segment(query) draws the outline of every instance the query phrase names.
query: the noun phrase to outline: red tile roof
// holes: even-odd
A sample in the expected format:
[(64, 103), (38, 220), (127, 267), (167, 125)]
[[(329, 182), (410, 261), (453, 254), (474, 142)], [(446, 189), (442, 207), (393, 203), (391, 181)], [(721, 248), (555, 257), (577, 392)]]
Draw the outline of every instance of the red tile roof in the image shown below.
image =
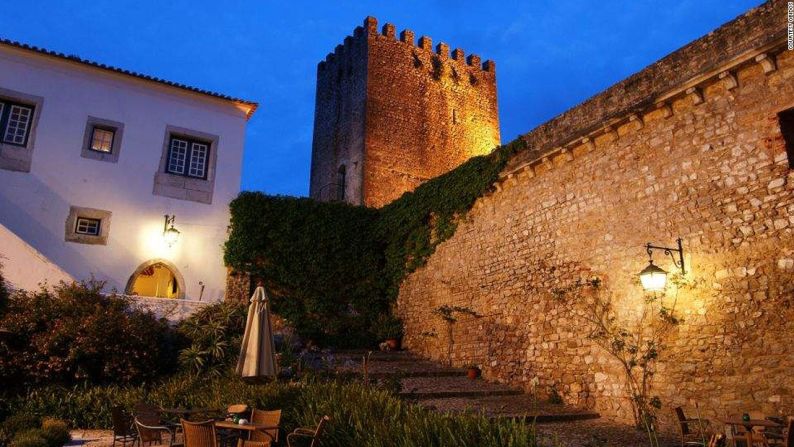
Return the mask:
[(0, 38), (0, 44), (28, 51), (69, 61), (78, 63), (102, 70), (116, 73), (156, 83), (183, 90), (249, 106), (250, 108), (247, 114), (247, 118), (251, 117), (258, 106), (258, 103), (203, 89), (175, 82), (112, 66), (81, 58), (75, 55), (69, 55), (7, 39)]

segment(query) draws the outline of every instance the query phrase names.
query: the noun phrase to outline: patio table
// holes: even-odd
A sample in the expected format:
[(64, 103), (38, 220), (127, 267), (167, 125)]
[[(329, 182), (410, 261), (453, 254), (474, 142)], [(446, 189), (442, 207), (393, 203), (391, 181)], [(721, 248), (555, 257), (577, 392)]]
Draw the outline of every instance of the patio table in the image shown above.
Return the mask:
[(719, 420), (724, 424), (732, 426), (740, 426), (745, 428), (745, 440), (748, 447), (752, 447), (752, 427), (781, 427), (781, 425), (773, 421), (765, 419), (755, 419), (745, 420), (740, 417), (736, 417), (734, 418), (728, 418)]
[(230, 421), (220, 420), (222, 421), (215, 421), (215, 427), (221, 429), (229, 429), (238, 430), (246, 432), (260, 431), (272, 439), (271, 440), (275, 441), (272, 435), (265, 430), (278, 430), (280, 427), (265, 424), (251, 423), (241, 424)]
[(160, 410), (162, 413), (178, 415), (180, 417), (187, 420), (191, 416), (198, 414), (205, 414), (209, 415), (213, 413), (221, 413), (221, 410), (213, 408), (197, 408), (193, 409), (183, 408), (161, 408)]

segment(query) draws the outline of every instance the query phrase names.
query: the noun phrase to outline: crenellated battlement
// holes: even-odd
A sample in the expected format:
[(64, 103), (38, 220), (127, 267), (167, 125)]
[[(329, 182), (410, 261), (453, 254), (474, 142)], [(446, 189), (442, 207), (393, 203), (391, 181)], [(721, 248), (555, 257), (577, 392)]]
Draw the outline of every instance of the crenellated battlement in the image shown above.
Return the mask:
[(454, 61), (469, 68), (491, 73), (495, 73), (495, 62), (491, 60), (482, 61), (478, 55), (473, 54), (466, 58), (464, 50), (458, 48), (454, 49), (451, 54), (449, 44), (439, 41), (434, 50), (432, 37), (422, 35), (415, 43), (415, 32), (409, 29), (404, 29), (398, 33), (395, 24), (385, 23), (378, 31), (378, 21), (375, 17), (369, 16), (364, 19), (363, 26), (356, 27), (352, 35), (345, 37), (343, 44), (337, 46), (334, 52), (327, 55), (325, 59), (318, 64), (318, 71), (322, 71), (328, 66), (332, 64), (347, 50), (360, 43), (360, 39), (373, 37), (398, 42), (434, 55), (443, 61)]
[(341, 200), (371, 206), (382, 206), (428, 179), (443, 174), (473, 156), (488, 153), (500, 143), (497, 105), (495, 64), (476, 55), (408, 29), (399, 30), (393, 23), (379, 23), (375, 17), (368, 17), (318, 64), (310, 196), (322, 200)]

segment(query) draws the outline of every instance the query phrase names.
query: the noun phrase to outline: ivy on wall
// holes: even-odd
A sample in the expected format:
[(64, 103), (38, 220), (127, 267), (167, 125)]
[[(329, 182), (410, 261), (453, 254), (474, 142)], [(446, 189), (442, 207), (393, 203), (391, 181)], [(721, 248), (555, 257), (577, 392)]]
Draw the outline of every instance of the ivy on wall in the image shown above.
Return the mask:
[(225, 247), (225, 263), (236, 270), (248, 272), (265, 280), (273, 299), (273, 310), (288, 320), (302, 336), (327, 344), (365, 346), (373, 343), (377, 316), (388, 312), (398, 293), (400, 284), (406, 275), (423, 265), (438, 245), (453, 235), (459, 221), (479, 198), (491, 189), (511, 156), (525, 146), (520, 138), (483, 156), (473, 157), (452, 171), (430, 180), (380, 210), (338, 203), (324, 203), (305, 198), (270, 196), (256, 192), (242, 192), (231, 204), (231, 232)]

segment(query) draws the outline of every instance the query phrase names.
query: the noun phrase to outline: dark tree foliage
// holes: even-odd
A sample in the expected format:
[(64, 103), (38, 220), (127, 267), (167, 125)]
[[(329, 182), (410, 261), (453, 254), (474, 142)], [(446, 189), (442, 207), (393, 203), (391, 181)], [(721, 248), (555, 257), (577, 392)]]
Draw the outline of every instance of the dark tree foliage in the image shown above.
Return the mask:
[(231, 203), (231, 233), (226, 245), (225, 260), (227, 264), (241, 271), (250, 271), (254, 276), (265, 279), (274, 311), (291, 322), (302, 336), (324, 344), (348, 345), (362, 343), (362, 337), (369, 337), (371, 321), (387, 309), (382, 272), (384, 262), (383, 245), (374, 235), (374, 224), (378, 214), (375, 210), (336, 203), (321, 203), (309, 199), (267, 196), (260, 193), (244, 192)]
[(406, 275), (423, 265), (438, 245), (453, 235), (458, 222), (481, 196), (491, 190), (510, 157), (525, 146), (519, 139), (484, 156), (474, 157), (452, 171), (429, 181), (379, 210), (337, 203), (322, 203), (310, 199), (272, 196), (254, 192), (243, 192), (231, 204), (231, 233), (225, 247), (225, 260), (227, 265), (265, 280), (273, 298), (273, 309), (295, 326), (300, 335), (324, 344), (365, 346), (374, 343), (378, 317), (388, 312), (398, 293), (400, 284)]

